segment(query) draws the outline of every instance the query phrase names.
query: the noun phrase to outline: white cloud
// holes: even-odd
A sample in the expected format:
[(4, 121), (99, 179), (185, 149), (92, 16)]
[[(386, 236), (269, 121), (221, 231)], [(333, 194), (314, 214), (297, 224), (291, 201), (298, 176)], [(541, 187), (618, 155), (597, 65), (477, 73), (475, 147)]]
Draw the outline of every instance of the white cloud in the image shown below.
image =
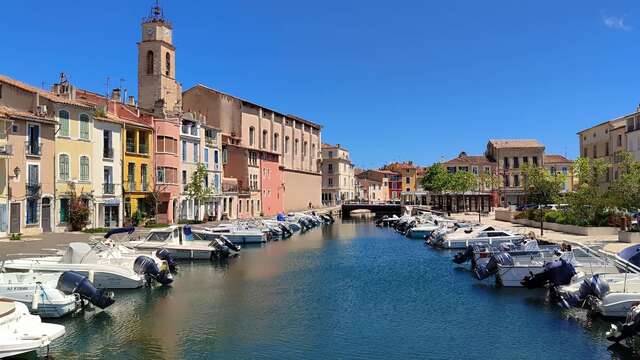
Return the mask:
[(628, 31), (632, 29), (629, 25), (625, 23), (625, 18), (623, 17), (609, 16), (603, 16), (603, 22), (605, 26), (612, 29)]

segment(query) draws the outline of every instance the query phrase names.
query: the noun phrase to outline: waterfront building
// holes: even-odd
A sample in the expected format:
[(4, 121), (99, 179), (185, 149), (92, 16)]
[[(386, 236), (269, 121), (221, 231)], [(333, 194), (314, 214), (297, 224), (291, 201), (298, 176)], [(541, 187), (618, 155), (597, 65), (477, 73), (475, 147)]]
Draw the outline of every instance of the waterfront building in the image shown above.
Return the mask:
[(180, 220), (201, 220), (204, 216), (203, 212), (204, 204), (200, 204), (198, 199), (190, 198), (186, 191), (186, 189), (198, 167), (203, 161), (202, 157), (203, 151), (204, 140), (201, 134), (200, 124), (204, 122), (204, 118), (200, 115), (192, 113), (183, 113), (180, 135), (180, 187), (181, 191), (180, 202)]
[(74, 198), (78, 198), (91, 210), (88, 227), (95, 227), (95, 219), (94, 184), (98, 182), (91, 170), (94, 161), (93, 152), (93, 142), (98, 140), (94, 138), (94, 106), (76, 100), (76, 90), (62, 74), (58, 83), (53, 84), (52, 92), (57, 98), (69, 100), (63, 103), (59, 103), (55, 110), (58, 124), (55, 140), (55, 160), (54, 164), (55, 182), (55, 227), (57, 231), (64, 231), (69, 229), (69, 219), (71, 204)]
[(93, 184), (93, 196), (92, 223), (97, 227), (117, 227), (122, 226), (124, 211), (122, 191), (122, 133), (124, 117), (137, 116), (137, 108), (126, 105), (122, 101), (120, 89), (114, 89), (110, 98), (86, 90), (76, 89), (76, 100), (92, 105), (96, 108), (93, 118), (92, 139), (92, 156), (93, 162), (90, 170)]
[(322, 176), (320, 172), (320, 157), (321, 126), (296, 116), (283, 114), (274, 110), (201, 85), (196, 86), (183, 92), (183, 106), (188, 111), (196, 111), (206, 116), (208, 125), (220, 129), (222, 133), (222, 146), (225, 177), (237, 177), (239, 189), (237, 209), (240, 217), (258, 214), (262, 211), (261, 203), (264, 196), (271, 197), (268, 202), (278, 202), (278, 192), (273, 188), (265, 195), (261, 190), (260, 163), (268, 153), (277, 156), (283, 180), (282, 193), (284, 208), (287, 212), (307, 209), (309, 205), (318, 207), (321, 202)]
[(49, 92), (0, 75), (0, 234), (17, 233), (32, 235), (53, 230), (54, 195), (54, 141), (58, 111), (67, 107), (84, 108), (75, 101), (56, 96)]
[(626, 122), (625, 133), (623, 137), (626, 141), (626, 150), (631, 153), (635, 161), (640, 161), (640, 111), (626, 117), (625, 122)]
[(360, 199), (371, 203), (372, 202), (384, 203), (388, 202), (390, 198), (389, 185), (389, 181), (390, 173), (386, 171), (374, 170), (360, 171), (356, 176), (357, 183), (361, 191)]
[(211, 189), (211, 197), (205, 201), (203, 213), (207, 219), (216, 220), (221, 220), (223, 203), (222, 178), (223, 178), (221, 152), (221, 130), (208, 126), (206, 122), (200, 125), (202, 129), (201, 134), (203, 146), (203, 162), (207, 170), (207, 176), (205, 179), (205, 186)]
[(392, 171), (386, 170), (378, 170), (385, 174), (388, 178), (389, 197), (389, 201), (396, 202), (400, 202), (401, 198), (402, 190), (402, 178), (401, 174)]
[[(182, 89), (176, 78), (176, 65), (175, 47), (172, 40), (173, 29), (171, 23), (165, 19), (160, 7), (156, 5), (152, 9), (151, 14), (143, 20), (141, 27), (141, 40), (138, 44), (138, 85), (139, 107), (153, 115), (152, 129), (155, 134), (156, 148), (153, 153), (154, 168), (155, 182), (149, 184), (145, 191), (137, 193), (136, 197), (141, 198), (150, 194), (158, 205), (158, 222), (165, 223), (175, 222), (178, 214), (183, 212), (179, 205), (181, 195), (182, 171), (178, 148), (182, 143), (178, 144), (182, 139), (181, 128), (183, 119), (182, 108)], [(147, 136), (147, 132), (137, 133)]]
[[(385, 165), (382, 170), (392, 171), (400, 175), (400, 181), (401, 191), (400, 189), (398, 200), (408, 203), (414, 203), (417, 195), (416, 193), (417, 189), (417, 179), (418, 167), (411, 161), (400, 162), (402, 163), (397, 162)], [(394, 196), (398, 196), (397, 191), (394, 190)]]
[(331, 206), (341, 204), (347, 201), (351, 201), (355, 199), (355, 189), (354, 166), (351, 161), (349, 151), (338, 144), (334, 145), (322, 144), (322, 200), (324, 205)]
[(561, 155), (551, 154), (549, 155), (544, 155), (544, 165), (548, 172), (552, 175), (561, 175), (565, 177), (562, 187), (562, 192), (565, 193), (574, 191), (574, 184), (573, 161)]
[(524, 182), (522, 178), (521, 169), (523, 165), (530, 164), (536, 166), (544, 166), (544, 154), (545, 146), (536, 140), (522, 139), (510, 139), (508, 140), (489, 140), (486, 150), (485, 155), (489, 160), (496, 163), (496, 174), (498, 175), (499, 183), (498, 191), (500, 202), (503, 206), (523, 204), (526, 198), (526, 191), (523, 186)]
[(579, 146), (581, 156), (592, 159), (601, 159), (612, 166), (609, 169), (600, 180), (600, 186), (607, 189), (617, 177), (619, 172), (616, 165), (617, 161), (616, 155), (621, 151), (626, 149), (628, 131), (627, 119), (633, 119), (635, 114), (632, 114), (615, 119), (606, 121), (578, 132)]
[[(151, 115), (142, 115), (133, 121), (125, 122), (123, 132), (125, 140), (123, 144), (123, 165), (124, 215), (127, 222), (132, 224), (134, 218), (142, 218), (149, 217), (155, 210), (148, 208), (150, 196), (158, 196), (152, 177), (152, 172), (154, 168), (153, 159), (153, 119)], [(166, 171), (162, 180), (170, 184), (176, 184), (177, 174)]]

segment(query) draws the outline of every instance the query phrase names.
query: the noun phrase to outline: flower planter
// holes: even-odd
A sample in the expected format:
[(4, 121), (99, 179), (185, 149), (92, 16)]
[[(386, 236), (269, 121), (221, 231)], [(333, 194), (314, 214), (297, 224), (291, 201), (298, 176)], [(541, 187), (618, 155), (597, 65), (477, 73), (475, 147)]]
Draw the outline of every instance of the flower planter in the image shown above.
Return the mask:
[(620, 242), (629, 243), (640, 243), (640, 232), (619, 231), (618, 234), (618, 239)]
[[(599, 236), (618, 235), (618, 228), (614, 227), (585, 227), (572, 225), (544, 222), (543, 225), (544, 229), (556, 231), (571, 234), (587, 236)], [(540, 228), (540, 222), (526, 219), (516, 219), (511, 222), (524, 225), (529, 227)]]

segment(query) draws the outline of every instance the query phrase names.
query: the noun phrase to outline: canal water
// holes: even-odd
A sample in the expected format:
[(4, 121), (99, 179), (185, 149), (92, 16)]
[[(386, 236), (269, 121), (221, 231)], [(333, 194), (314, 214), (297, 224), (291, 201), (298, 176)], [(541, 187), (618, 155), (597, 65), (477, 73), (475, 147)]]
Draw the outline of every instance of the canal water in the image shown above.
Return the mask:
[(426, 248), (421, 241), (409, 240), (388, 229), (377, 228), (371, 223), (337, 223), (289, 239), (243, 250), (242, 255), (226, 264), (204, 262), (182, 263), (173, 287), (117, 292), (117, 302), (105, 311), (93, 311), (60, 321), (67, 329), (67, 336), (51, 350), (56, 359), (470, 359), (537, 359), (566, 358), (585, 359), (624, 358), (623, 354), (613, 352), (604, 337), (608, 324), (602, 321), (591, 322), (581, 311), (567, 312), (544, 302), (544, 292), (519, 289), (496, 289), (491, 282), (480, 283), (473, 279), (469, 271), (455, 266), (451, 261), (451, 253)]

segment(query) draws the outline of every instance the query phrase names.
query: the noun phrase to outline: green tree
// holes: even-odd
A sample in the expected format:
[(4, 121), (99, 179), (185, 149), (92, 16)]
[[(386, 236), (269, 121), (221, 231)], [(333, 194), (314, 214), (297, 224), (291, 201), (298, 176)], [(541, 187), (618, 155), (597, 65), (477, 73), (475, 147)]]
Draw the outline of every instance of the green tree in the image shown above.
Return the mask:
[(475, 176), (471, 173), (467, 171), (459, 171), (449, 175), (448, 186), (447, 190), (451, 191), (455, 193), (461, 193), (463, 197), (464, 211), (466, 211), (466, 193), (473, 190), (476, 186), (477, 181)]
[(550, 204), (556, 202), (566, 179), (564, 175), (559, 173), (554, 175), (550, 174), (544, 167), (526, 164), (521, 168), (521, 173), (523, 177), (523, 185), (526, 192), (528, 201), (537, 204)]
[(427, 191), (439, 193), (445, 191), (446, 189), (450, 174), (448, 172), (440, 163), (435, 163), (426, 169), (424, 177), (420, 180), (422, 181), (421, 186)]
[(609, 195), (612, 201), (612, 205), (616, 207), (628, 210), (636, 210), (640, 205), (640, 163), (635, 161), (630, 153), (626, 152), (616, 154), (617, 162), (616, 162), (619, 173), (618, 178), (614, 181), (609, 190)]
[(609, 165), (603, 159), (590, 159), (581, 157), (574, 162), (574, 174), (578, 180), (578, 184), (573, 193), (568, 194), (567, 198), (569, 206), (568, 213), (568, 217), (573, 224), (583, 226), (594, 226), (606, 224), (608, 216), (607, 211), (611, 206), (610, 192), (600, 185), (600, 180), (609, 169)]
[[(202, 204), (212, 196), (213, 192), (211, 188), (205, 186), (205, 179), (208, 175), (208, 172), (204, 164), (200, 163), (197, 168), (192, 175), (191, 180), (185, 187), (185, 191), (189, 199), (195, 200), (197, 204)], [(199, 207), (201, 206), (196, 206), (196, 220), (200, 219), (199, 218)]]

